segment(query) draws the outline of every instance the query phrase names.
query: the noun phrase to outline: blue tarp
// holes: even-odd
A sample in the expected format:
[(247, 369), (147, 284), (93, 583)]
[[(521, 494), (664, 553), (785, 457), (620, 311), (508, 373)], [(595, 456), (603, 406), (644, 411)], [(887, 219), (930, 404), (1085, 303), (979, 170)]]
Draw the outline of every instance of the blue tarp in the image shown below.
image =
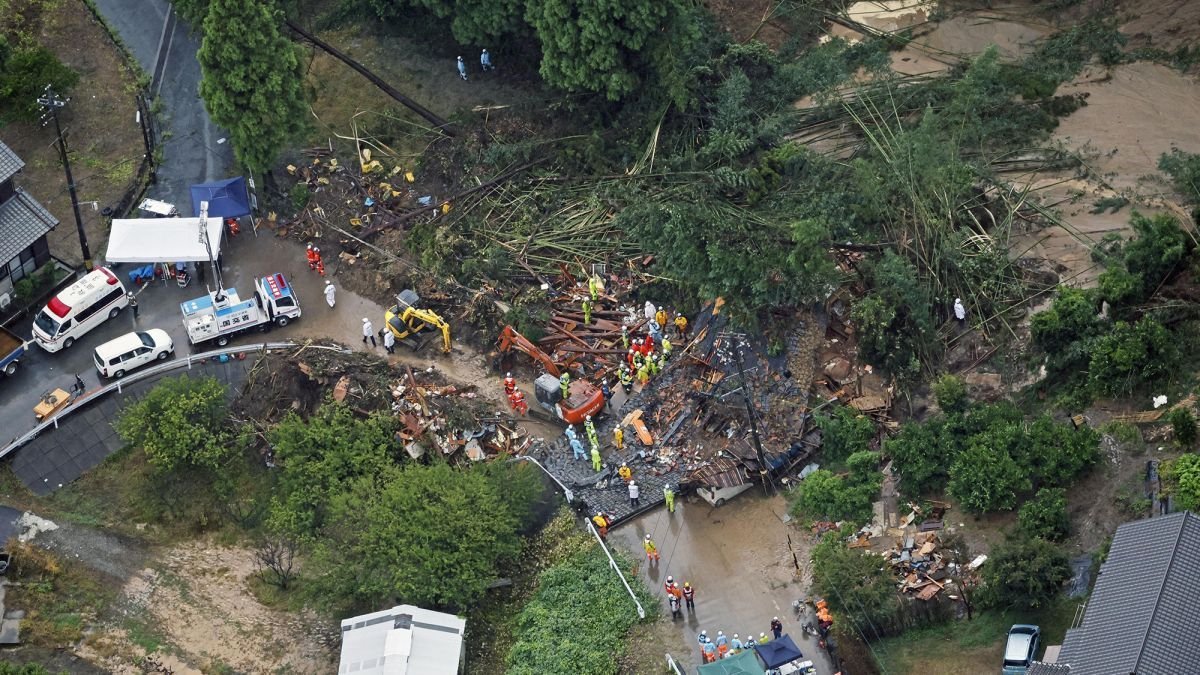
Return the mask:
[(791, 638), (786, 634), (777, 639), (771, 640), (761, 645), (756, 645), (754, 648), (769, 670), (802, 658), (802, 654)]
[(209, 201), (208, 217), (235, 218), (251, 214), (245, 177), (236, 177), (214, 182), (194, 185), (190, 187), (191, 197), (194, 215), (198, 217), (200, 213), (200, 205), (202, 201)]

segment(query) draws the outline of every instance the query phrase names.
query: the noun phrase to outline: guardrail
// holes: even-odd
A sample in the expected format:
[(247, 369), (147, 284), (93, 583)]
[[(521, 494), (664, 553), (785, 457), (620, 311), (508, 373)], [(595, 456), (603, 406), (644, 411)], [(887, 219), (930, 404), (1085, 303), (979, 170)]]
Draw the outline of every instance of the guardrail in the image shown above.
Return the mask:
[[(85, 409), (93, 402), (112, 392), (122, 393), (123, 389), (133, 384), (147, 380), (175, 370), (190, 370), (196, 365), (223, 356), (231, 356), (241, 353), (257, 352), (262, 355), (271, 350), (294, 348), (303, 345), (293, 342), (274, 342), (228, 347), (216, 350), (189, 355), (185, 358), (179, 358), (144, 369), (84, 395), (74, 400), (67, 406), (20, 437), (16, 438), (0, 450), (1, 459), (38, 437), (45, 429), (58, 428), (60, 420)], [(344, 353), (350, 351), (339, 347), (320, 345), (308, 345), (308, 348), (332, 350)]]

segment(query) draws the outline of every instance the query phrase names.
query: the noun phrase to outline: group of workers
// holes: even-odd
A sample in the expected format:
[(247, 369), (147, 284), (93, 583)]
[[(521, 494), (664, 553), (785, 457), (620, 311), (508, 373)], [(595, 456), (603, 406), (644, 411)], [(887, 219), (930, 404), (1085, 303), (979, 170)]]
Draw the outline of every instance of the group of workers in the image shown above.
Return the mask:
[(782, 634), (782, 623), (777, 616), (771, 620), (770, 627), (773, 638), (768, 638), (766, 632), (761, 632), (757, 640), (750, 631), (744, 641), (736, 632), (730, 639), (722, 631), (718, 631), (716, 637), (712, 639), (708, 638), (707, 630), (703, 630), (698, 634), (697, 639), (703, 661), (707, 663), (735, 655), (740, 652), (768, 642), (772, 639), (779, 639)]
[[(695, 612), (694, 600), (695, 596), (695, 590), (689, 582), (685, 581), (682, 586), (678, 585), (672, 576), (668, 576), (664, 583), (664, 587), (672, 614), (673, 619), (682, 617), (682, 606), (686, 605), (689, 612)], [(646, 535), (646, 539), (651, 545), (650, 535)]]
[(325, 266), (319, 248), (309, 243), (306, 250), (306, 258), (311, 270), (317, 271), (322, 277), (325, 276)]
[(503, 382), (506, 396), (513, 411), (520, 415), (526, 415), (528, 412), (528, 405), (526, 401), (524, 393), (517, 387), (516, 382), (511, 372), (507, 372)]

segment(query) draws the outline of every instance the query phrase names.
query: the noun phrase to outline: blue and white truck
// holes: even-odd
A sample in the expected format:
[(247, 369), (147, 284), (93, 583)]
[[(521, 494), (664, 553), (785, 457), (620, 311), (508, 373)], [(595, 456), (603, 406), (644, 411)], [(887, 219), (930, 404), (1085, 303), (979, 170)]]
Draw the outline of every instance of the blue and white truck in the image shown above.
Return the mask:
[(20, 359), (24, 356), (27, 343), (16, 334), (6, 328), (0, 327), (0, 371), (9, 376), (16, 373)]
[(211, 291), (205, 296), (181, 303), (184, 325), (190, 342), (194, 345), (211, 342), (223, 347), (236, 335), (255, 328), (266, 331), (272, 324), (282, 327), (302, 315), (296, 292), (281, 273), (276, 273), (254, 280), (254, 297), (242, 300), (235, 289)]

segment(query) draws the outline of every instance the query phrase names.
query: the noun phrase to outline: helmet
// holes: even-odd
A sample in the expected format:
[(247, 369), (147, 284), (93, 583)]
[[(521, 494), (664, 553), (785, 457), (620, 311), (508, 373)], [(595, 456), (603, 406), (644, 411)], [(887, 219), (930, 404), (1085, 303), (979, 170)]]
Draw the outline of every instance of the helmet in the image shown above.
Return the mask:
[(779, 621), (779, 618), (776, 616), (771, 620), (775, 621)]
[(362, 319), (363, 323), (369, 323), (369, 319), (365, 317)]
[(765, 632), (761, 632), (759, 637), (760, 639), (761, 640), (766, 641), (766, 639)]
[(327, 286), (331, 286), (332, 284), (332, 282), (330, 280), (326, 279), (325, 284)]
[(512, 376), (511, 372), (506, 372), (506, 377), (512, 377)]
[(313, 248), (313, 245), (310, 241), (307, 245), (308, 250)]
[(651, 540), (651, 535), (646, 533), (645, 538), (647, 541)]
[(669, 575), (666, 580), (667, 583), (672, 583), (674, 580), (673, 576), (671, 576)]
[(458, 56), (457, 59), (458, 61), (462, 61), (463, 60), (461, 56)]
[(585, 421), (589, 421), (592, 419), (590, 414), (585, 416)]
[(736, 633), (732, 635), (734, 639), (738, 639), (739, 635), (739, 634)]
[(719, 636), (720, 636), (724, 635), (722, 630), (721, 632), (720, 629), (717, 634)]
[(702, 630), (700, 634), (705, 636), (707, 635), (707, 631), (706, 630)]
[(686, 588), (690, 588), (690, 582), (686, 582), (686, 580), (683, 585), (685, 589)]

